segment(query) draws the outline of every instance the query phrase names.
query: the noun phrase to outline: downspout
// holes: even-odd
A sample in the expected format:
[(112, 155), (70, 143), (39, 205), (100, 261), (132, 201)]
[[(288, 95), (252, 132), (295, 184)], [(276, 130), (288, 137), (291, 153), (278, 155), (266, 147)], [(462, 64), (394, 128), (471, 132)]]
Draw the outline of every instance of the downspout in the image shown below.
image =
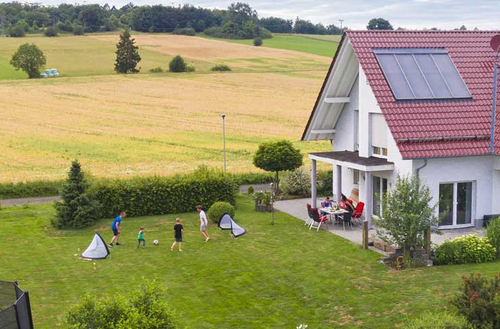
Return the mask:
[[(497, 94), (497, 90), (498, 68), (498, 64), (496, 61), (494, 65), (493, 85), (493, 89), (492, 110), (492, 121), (491, 125), (490, 146), (490, 154), (495, 154), (494, 145), (495, 132), (496, 118), (496, 112)], [(497, 50), (496, 57), (497, 61), (500, 61), (500, 57), (499, 56), (500, 52), (500, 48), (499, 46)]]
[(427, 160), (426, 158), (422, 159), (424, 160), (424, 164), (420, 167), (416, 169), (416, 176), (417, 180), (419, 180), (420, 170), (427, 166)]

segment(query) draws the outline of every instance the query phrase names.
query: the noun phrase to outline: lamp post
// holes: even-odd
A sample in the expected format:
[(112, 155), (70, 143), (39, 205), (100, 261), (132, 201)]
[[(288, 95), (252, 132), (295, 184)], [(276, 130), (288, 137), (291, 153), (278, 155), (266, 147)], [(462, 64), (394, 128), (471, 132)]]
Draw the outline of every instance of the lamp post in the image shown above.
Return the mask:
[(222, 117), (223, 127), (223, 163), (224, 161), (223, 169), (224, 175), (226, 172), (226, 151), (225, 134), (225, 114), (220, 114), (221, 119)]

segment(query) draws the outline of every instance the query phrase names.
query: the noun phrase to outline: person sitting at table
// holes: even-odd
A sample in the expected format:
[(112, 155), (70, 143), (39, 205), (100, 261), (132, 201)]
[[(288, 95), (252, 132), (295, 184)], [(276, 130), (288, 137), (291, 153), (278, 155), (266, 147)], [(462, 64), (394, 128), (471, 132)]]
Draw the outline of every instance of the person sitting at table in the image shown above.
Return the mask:
[(327, 196), (326, 196), (322, 204), (323, 209), (324, 208), (327, 208), (332, 206), (332, 203), (329, 197)]
[(349, 213), (353, 213), (355, 209), (351, 202), (350, 202), (344, 194), (341, 194), (341, 198), (340, 200), (339, 207), (343, 209), (348, 211)]

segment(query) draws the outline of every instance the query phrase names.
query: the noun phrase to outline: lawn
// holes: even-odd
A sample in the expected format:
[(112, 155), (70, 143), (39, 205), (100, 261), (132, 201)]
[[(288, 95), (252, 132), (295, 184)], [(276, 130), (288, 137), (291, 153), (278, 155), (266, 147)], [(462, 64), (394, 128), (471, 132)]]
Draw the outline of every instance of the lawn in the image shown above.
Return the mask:
[[(263, 47), (267, 47), (277, 49), (283, 49), (312, 54), (329, 57), (332, 58), (336, 51), (340, 40), (339, 36), (317, 36), (309, 35), (287, 34), (273, 34), (273, 38), (263, 40)], [(228, 42), (249, 45), (253, 45), (253, 40), (242, 40), (218, 39), (219, 40), (223, 40)], [(204, 37), (213, 39), (212, 37), (205, 35), (199, 35)]]
[[(310, 328), (390, 328), (398, 325), (409, 315), (417, 315), (425, 311), (446, 308), (448, 298), (458, 290), (461, 275), (472, 272), (480, 272), (489, 276), (498, 273), (500, 263), (426, 268), (398, 272), (388, 268), (378, 262), (380, 255), (370, 251), (361, 251), (358, 246), (325, 231), (308, 231), (301, 221), (282, 213), (277, 214), (275, 225), (270, 226), (270, 214), (253, 212), (253, 200), (243, 196), (238, 198), (236, 222), (248, 230), (248, 234), (236, 239), (212, 226), (208, 228), (213, 240), (206, 244), (198, 231), (198, 213), (123, 219), (123, 246), (112, 249), (110, 259), (95, 262), (81, 260), (78, 256), (91, 241), (94, 230), (99, 231), (106, 240), (110, 239), (111, 219), (101, 221), (95, 227), (82, 230), (57, 231), (51, 228), (49, 222), (54, 213), (52, 205), (6, 208), (0, 210), (0, 233), (3, 243), (0, 253), (0, 279), (5, 280), (19, 280), (21, 287), (30, 291), (36, 328), (63, 328), (63, 316), (86, 293), (103, 297), (118, 292), (127, 295), (134, 290), (143, 278), (157, 278), (168, 289), (167, 300), (181, 315), (181, 324), (191, 328), (295, 328), (299, 323), (308, 324)], [(185, 230), (183, 252), (171, 252), (167, 249), (172, 241), (172, 229), (175, 217), (181, 217)], [(136, 235), (140, 226), (146, 227), (147, 248), (135, 249)], [(151, 244), (153, 239), (161, 240), (159, 247)]]

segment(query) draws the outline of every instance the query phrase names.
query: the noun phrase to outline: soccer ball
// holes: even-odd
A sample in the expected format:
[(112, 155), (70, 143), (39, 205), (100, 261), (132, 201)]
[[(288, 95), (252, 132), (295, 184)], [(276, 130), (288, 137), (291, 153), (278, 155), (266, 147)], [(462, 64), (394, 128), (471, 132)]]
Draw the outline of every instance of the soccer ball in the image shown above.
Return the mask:
[(159, 241), (158, 240), (154, 240), (153, 243), (154, 245), (158, 245), (159, 243)]

